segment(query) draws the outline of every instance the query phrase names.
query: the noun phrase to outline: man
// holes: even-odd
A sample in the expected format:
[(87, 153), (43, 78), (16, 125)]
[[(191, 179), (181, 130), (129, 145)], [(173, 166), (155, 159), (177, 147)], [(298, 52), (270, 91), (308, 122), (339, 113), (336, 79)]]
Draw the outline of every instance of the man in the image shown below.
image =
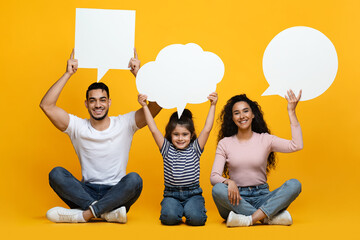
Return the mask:
[[(82, 173), (82, 181), (77, 180), (72, 174), (62, 167), (56, 167), (49, 174), (50, 185), (57, 194), (71, 209), (56, 207), (49, 210), (46, 215), (49, 220), (55, 222), (86, 222), (93, 218), (102, 218), (107, 221), (125, 223), (127, 219), (126, 214), (130, 207), (138, 198), (142, 190), (142, 178), (136, 173), (130, 173), (126, 175), (126, 167), (133, 134), (139, 129), (147, 125), (142, 109), (115, 117), (108, 117), (108, 111), (111, 104), (108, 87), (102, 83), (94, 83), (90, 85), (86, 93), (85, 105), (90, 115), (90, 119), (81, 119), (68, 113), (56, 105), (59, 96), (66, 83), (77, 70), (78, 62), (74, 57), (74, 50), (67, 62), (67, 68), (65, 73), (47, 92), (40, 103), (40, 107), (55, 127), (69, 135), (80, 162)], [(135, 78), (140, 66), (140, 62), (137, 56), (136, 50), (134, 50), (135, 56), (128, 63)], [(157, 115), (161, 109), (155, 102), (150, 102), (148, 106), (153, 116)]]

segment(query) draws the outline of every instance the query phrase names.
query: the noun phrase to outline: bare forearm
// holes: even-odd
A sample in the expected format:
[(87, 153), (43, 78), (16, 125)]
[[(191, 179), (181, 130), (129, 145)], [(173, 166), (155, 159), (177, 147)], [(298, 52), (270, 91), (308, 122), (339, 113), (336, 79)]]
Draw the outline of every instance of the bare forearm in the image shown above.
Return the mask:
[(159, 148), (160, 150), (162, 146), (164, 141), (164, 137), (163, 136), (157, 127), (153, 117), (147, 105), (146, 105), (144, 106), (143, 107), (144, 114), (145, 116), (146, 122), (152, 134), (155, 141)]
[(144, 118), (145, 116), (146, 124), (147, 124), (149, 128), (152, 133), (158, 131), (159, 131), (157, 127), (151, 112), (150, 111), (149, 107), (146, 104), (144, 107), (143, 105)]
[(60, 94), (64, 87), (67, 82), (71, 76), (72, 75), (67, 72), (57, 81), (56, 81), (46, 93), (41, 101), (40, 106), (44, 111), (47, 107), (50, 107), (55, 106)]
[(162, 108), (155, 102), (149, 102), (148, 107), (151, 114), (153, 118), (157, 116), (157, 115), (161, 110)]
[(206, 133), (210, 133), (210, 132), (212, 129), (215, 116), (215, 110), (216, 106), (215, 105), (211, 105), (208, 113), (207, 119), (206, 119), (203, 131), (208, 132)]

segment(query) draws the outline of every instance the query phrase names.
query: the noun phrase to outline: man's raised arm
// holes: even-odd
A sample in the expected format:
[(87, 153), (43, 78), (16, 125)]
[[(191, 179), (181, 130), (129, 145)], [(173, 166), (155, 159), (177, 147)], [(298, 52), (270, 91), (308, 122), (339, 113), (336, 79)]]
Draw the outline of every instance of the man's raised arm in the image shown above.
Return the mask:
[(44, 96), (40, 103), (40, 107), (55, 127), (64, 132), (67, 128), (69, 123), (69, 117), (68, 113), (64, 110), (55, 105), (62, 90), (69, 79), (77, 70), (78, 66), (78, 60), (74, 58), (74, 49), (71, 54), (70, 58), (67, 62), (67, 68), (65, 73), (59, 80), (54, 83)]
[[(130, 59), (128, 67), (132, 68), (130, 70), (132, 74), (136, 77), (138, 72), (140, 68), (140, 60), (138, 59), (138, 55), (136, 50), (134, 47), (134, 57)], [(142, 128), (147, 125), (146, 122), (145, 116), (142, 108), (141, 108), (135, 112), (135, 118), (136, 124), (138, 128)], [(148, 107), (150, 111), (152, 116), (154, 117), (160, 112), (162, 108), (155, 102), (149, 102)]]

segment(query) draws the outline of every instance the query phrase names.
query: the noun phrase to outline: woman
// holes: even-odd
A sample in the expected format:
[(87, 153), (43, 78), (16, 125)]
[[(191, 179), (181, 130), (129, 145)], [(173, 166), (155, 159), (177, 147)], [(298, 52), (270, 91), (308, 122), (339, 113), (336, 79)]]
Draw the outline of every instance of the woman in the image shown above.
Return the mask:
[(294, 152), (302, 149), (303, 145), (301, 128), (295, 113), (296, 107), (301, 97), (301, 89), (297, 98), (291, 89), (285, 97), (288, 102), (287, 108), (291, 126), (292, 140), (287, 140), (271, 135), (263, 118), (263, 114), (258, 104), (247, 98), (245, 94), (232, 97), (225, 106), (220, 116), (222, 124), (218, 137), (218, 145), (211, 175), (211, 182), (214, 186), (212, 192), (215, 203), (221, 216), (227, 220), (227, 227), (244, 226), (249, 226), (259, 221), (266, 224), (291, 225), (293, 220), (286, 209), (301, 191), (301, 183), (295, 179), (288, 180), (280, 187), (270, 193), (267, 182), (267, 174), (271, 168), (275, 168), (275, 157), (274, 152)]

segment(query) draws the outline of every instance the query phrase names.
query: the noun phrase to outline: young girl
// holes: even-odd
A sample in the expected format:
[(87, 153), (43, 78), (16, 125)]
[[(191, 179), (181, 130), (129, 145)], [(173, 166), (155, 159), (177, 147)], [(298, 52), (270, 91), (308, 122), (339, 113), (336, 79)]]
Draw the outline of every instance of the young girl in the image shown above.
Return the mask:
[[(301, 97), (301, 90), (297, 98), (294, 93), (290, 90), (287, 94), (286, 98), (288, 102), (287, 108), (290, 121), (292, 136), (292, 140), (285, 140), (269, 134), (270, 132), (263, 118), (263, 114), (259, 105), (255, 102), (247, 98), (245, 94), (232, 97), (225, 106), (220, 116), (222, 123), (218, 138), (219, 142), (211, 175), (211, 182), (214, 186), (212, 191), (214, 200), (220, 214), (227, 222), (227, 227), (244, 226), (252, 225), (258, 221), (268, 224), (288, 225), (292, 225), (292, 219), (289, 213), (286, 209), (295, 199), (301, 191), (301, 185), (299, 181), (295, 179), (291, 179), (287, 181), (280, 187), (271, 192), (269, 191), (267, 181), (267, 174), (271, 168), (275, 168), (275, 159), (274, 152), (293, 152), (302, 149), (303, 145), (301, 128), (295, 113), (295, 109)], [(227, 178), (222, 177), (224, 172)]]
[(187, 225), (200, 226), (205, 224), (207, 218), (204, 199), (202, 195), (202, 190), (199, 185), (200, 166), (199, 161), (205, 145), (213, 125), (215, 112), (215, 108), (217, 101), (217, 93), (211, 93), (208, 97), (211, 104), (204, 128), (197, 139), (196, 136), (191, 112), (186, 109), (183, 111), (182, 116), (178, 118), (177, 112), (173, 113), (166, 127), (165, 138), (158, 129), (148, 108), (146, 102), (147, 96), (139, 93), (138, 100), (143, 108), (147, 124), (160, 150), (164, 160), (164, 181), (165, 183), (164, 198), (161, 203), (161, 214), (160, 219), (162, 224), (167, 225), (175, 225), (182, 222), (182, 217), (185, 216)]

